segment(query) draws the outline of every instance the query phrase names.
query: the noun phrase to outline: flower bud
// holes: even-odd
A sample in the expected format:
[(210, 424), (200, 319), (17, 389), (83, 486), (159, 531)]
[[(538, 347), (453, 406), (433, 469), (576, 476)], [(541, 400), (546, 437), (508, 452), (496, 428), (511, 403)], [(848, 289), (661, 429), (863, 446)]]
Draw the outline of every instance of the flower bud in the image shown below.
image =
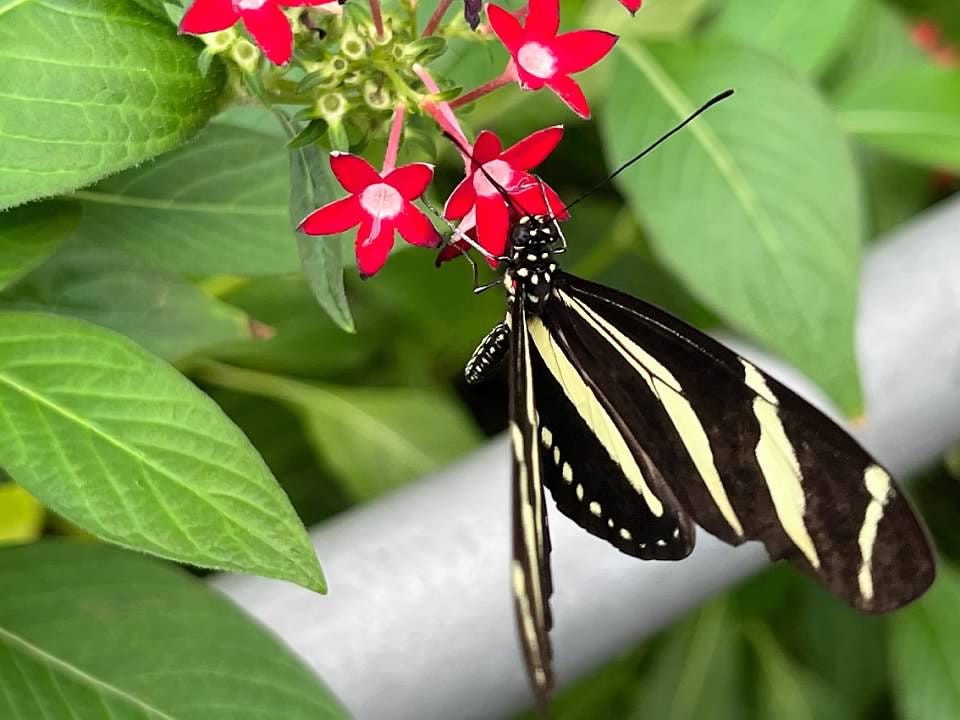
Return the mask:
[(362, 58), (366, 55), (366, 44), (362, 38), (355, 32), (351, 30), (344, 33), (340, 42), (341, 53), (347, 58), (351, 60), (358, 60)]
[(390, 108), (392, 99), (389, 91), (380, 83), (371, 80), (367, 80), (363, 88), (363, 99), (369, 107), (375, 110), (384, 110)]
[(346, 99), (340, 92), (334, 92), (323, 95), (317, 100), (316, 107), (317, 114), (321, 117), (331, 126), (340, 124), (340, 121), (348, 109), (348, 104)]
[(260, 57), (260, 50), (254, 45), (245, 39), (239, 39), (232, 47), (230, 53), (231, 57), (234, 61), (244, 72), (252, 74), (256, 71)]
[(202, 40), (213, 54), (218, 54), (230, 49), (238, 38), (238, 33), (233, 27), (213, 33), (205, 34), (201, 36)]

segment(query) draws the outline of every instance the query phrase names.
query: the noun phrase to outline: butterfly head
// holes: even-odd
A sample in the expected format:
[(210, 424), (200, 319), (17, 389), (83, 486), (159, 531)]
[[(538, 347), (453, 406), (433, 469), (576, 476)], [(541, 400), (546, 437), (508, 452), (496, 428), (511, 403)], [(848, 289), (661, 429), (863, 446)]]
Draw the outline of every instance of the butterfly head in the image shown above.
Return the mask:
[(510, 269), (505, 279), (509, 289), (524, 295), (532, 312), (536, 313), (550, 295), (554, 274), (557, 270), (554, 254), (561, 239), (554, 219), (540, 215), (525, 215), (510, 229)]

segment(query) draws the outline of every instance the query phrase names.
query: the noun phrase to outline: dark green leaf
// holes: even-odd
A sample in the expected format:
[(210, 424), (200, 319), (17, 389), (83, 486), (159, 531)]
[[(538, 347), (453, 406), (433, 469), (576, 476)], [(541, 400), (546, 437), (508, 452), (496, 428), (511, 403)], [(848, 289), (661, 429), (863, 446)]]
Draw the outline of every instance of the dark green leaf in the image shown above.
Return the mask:
[(0, 324), (0, 463), (12, 477), (50, 508), (88, 532), (123, 546), (203, 567), (261, 574), (289, 580), (321, 592), (326, 588), (311, 544), (289, 503), (255, 449), (209, 398), (171, 367), (120, 335), (71, 318), (31, 313), (1, 313)]
[(293, 272), (299, 267), (287, 210), (289, 180), (283, 141), (269, 135), (228, 125), (215, 124), (207, 128), (198, 140), (158, 160), (105, 181), (91, 189), (75, 193), (85, 207), (79, 232), (87, 242), (120, 248), (137, 255), (166, 270), (179, 273), (257, 275)]
[(76, 226), (80, 218), (80, 208), (76, 203), (56, 202), (34, 204), (0, 213), (0, 289), (2, 289), (40, 264), (55, 251), (60, 244)]
[(842, 124), (850, 132), (878, 149), (908, 161), (936, 168), (948, 168), (960, 173), (960, 69), (950, 69), (931, 66), (916, 66), (860, 78), (857, 82), (846, 86), (836, 101)]
[(0, 169), (0, 208), (71, 190), (175, 148), (198, 131), (216, 110), (226, 74), (219, 65), (204, 79), (197, 70), (196, 59), (201, 47), (196, 41), (178, 37), (171, 23), (123, 0), (0, 0), (0, 60), (4, 66), (0, 78), (0, 142), (4, 148)]
[(868, 237), (872, 240), (908, 221), (931, 203), (933, 196), (933, 178), (929, 169), (908, 163), (866, 147), (860, 147), (857, 155), (866, 192), (871, 222)]
[(9, 309), (50, 312), (82, 318), (126, 335), (152, 352), (171, 361), (179, 360), (201, 349), (229, 341), (251, 340), (251, 320), (242, 312), (207, 295), (194, 285), (177, 276), (164, 273), (136, 258), (117, 250), (91, 245), (65, 247), (46, 263), (0, 295), (0, 309)]
[(104, 720), (235, 720), (239, 718), (283, 718), (287, 720), (344, 720), (349, 716), (325, 686), (291, 651), (220, 595), (183, 572), (147, 558), (100, 545), (44, 544), (0, 550), (0, 571), (6, 586), (17, 591), (0, 593), (0, 716), (7, 720)]
[(619, 177), (617, 184), (649, 231), (651, 244), (659, 258), (683, 280), (692, 294), (714, 310), (733, 327), (762, 340), (822, 385), (848, 414), (857, 412), (862, 404), (853, 339), (862, 230), (860, 193), (851, 152), (831, 113), (811, 86), (755, 51), (724, 44), (673, 44), (652, 49), (621, 42), (614, 57), (613, 84), (601, 125), (611, 167), (624, 162), (720, 90), (732, 86), (738, 93)]

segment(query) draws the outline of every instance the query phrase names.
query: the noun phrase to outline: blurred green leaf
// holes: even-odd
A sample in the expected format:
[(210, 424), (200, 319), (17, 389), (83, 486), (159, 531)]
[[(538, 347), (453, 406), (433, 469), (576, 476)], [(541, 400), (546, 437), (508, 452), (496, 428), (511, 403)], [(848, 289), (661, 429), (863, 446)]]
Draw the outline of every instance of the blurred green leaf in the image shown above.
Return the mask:
[(44, 508), (30, 493), (16, 483), (8, 482), (0, 482), (0, 544), (11, 542), (24, 542), (33, 540), (39, 536), (43, 527), (44, 513)]
[(0, 465), (44, 504), (88, 532), (120, 545), (203, 567), (253, 573), (289, 580), (321, 592), (326, 588), (313, 548), (289, 503), (255, 449), (209, 398), (172, 368), (122, 336), (71, 318), (31, 313), (1, 313), (0, 322)]
[(957, 11), (957, 6), (955, 0), (891, 0), (915, 21), (924, 20), (931, 22), (940, 27), (947, 42), (960, 43), (960, 15)]
[(629, 720), (642, 720), (653, 717), (663, 720), (742, 720), (746, 710), (742, 695), (744, 676), (744, 649), (736, 620), (725, 598), (720, 598), (700, 609), (690, 618), (670, 630), (664, 645), (653, 662), (650, 674), (639, 682), (632, 711), (624, 716)]
[(178, 146), (200, 129), (216, 110), (226, 74), (219, 64), (203, 79), (196, 70), (199, 42), (178, 36), (173, 25), (124, 0), (7, 0), (0, 4), (0, 46), (3, 50), (3, 71), (0, 75), (0, 141), (3, 147), (3, 163), (0, 167), (0, 209), (69, 190), (131, 166)]
[(632, 20), (623, 6), (616, 3), (600, 2), (583, 2), (584, 10), (576, 27), (588, 27), (608, 30), (624, 37), (637, 38), (652, 38), (675, 37), (690, 33), (698, 22), (708, 10), (718, 4), (715, 0), (648, 0)]
[(90, 189), (77, 192), (74, 196), (83, 201), (84, 215), (78, 232), (88, 243), (126, 250), (170, 272), (201, 274), (267, 275), (298, 271), (299, 265), (295, 241), (292, 237), (288, 210), (289, 172), (283, 140), (278, 137), (233, 126), (214, 124), (207, 128), (195, 142), (146, 165), (107, 180)]
[(807, 0), (799, 3), (794, 0), (726, 0), (724, 8), (710, 27), (710, 33), (718, 37), (739, 41), (745, 45), (766, 51), (799, 72), (815, 75), (825, 68), (835, 57), (853, 34), (867, 0)]
[(152, 352), (171, 361), (179, 360), (201, 349), (232, 340), (249, 342), (252, 338), (251, 321), (244, 313), (203, 293), (199, 288), (177, 276), (160, 272), (140, 259), (115, 249), (84, 245), (64, 248), (46, 263), (22, 280), (0, 294), (0, 309), (50, 312), (84, 319), (128, 336)]
[(862, 204), (851, 152), (831, 113), (813, 88), (755, 51), (724, 44), (673, 44), (650, 49), (621, 41), (614, 57), (613, 84), (601, 124), (611, 168), (625, 161), (721, 89), (735, 87), (737, 95), (716, 108), (643, 161), (618, 177), (618, 186), (649, 231), (653, 250), (685, 283), (691, 293), (733, 326), (765, 342), (825, 388), (846, 413), (857, 413), (862, 403), (853, 340), (862, 229)]
[(863, 78), (845, 88), (836, 101), (841, 122), (847, 131), (880, 150), (909, 161), (935, 168), (948, 168), (960, 173), (960, 69), (950, 69), (932, 66), (919, 66), (881, 73)]
[(4, 288), (40, 264), (54, 252), (76, 226), (80, 219), (80, 207), (74, 203), (52, 201), (44, 203), (36, 203), (0, 213), (0, 291)]
[(343, 482), (354, 498), (365, 500), (402, 486), (459, 457), (478, 444), (479, 435), (463, 409), (446, 395), (434, 391), (387, 388), (359, 388), (312, 384), (223, 365), (210, 364), (199, 369), (199, 376), (205, 381), (238, 391), (252, 393), (279, 400), (299, 414), (318, 453)]
[(960, 646), (960, 626), (957, 622), (957, 613), (960, 606), (960, 572), (952, 565), (941, 563), (938, 569), (938, 579), (929, 592), (914, 604), (892, 616), (890, 621), (891, 635), (890, 649), (891, 677), (896, 702), (902, 716), (908, 720), (954, 720), (960, 716), (960, 665), (957, 661), (957, 651)]
[(849, 720), (853, 716), (840, 697), (833, 693), (830, 687), (806, 668), (792, 660), (784, 651), (767, 626), (755, 624), (748, 627), (747, 636), (756, 654), (759, 673), (756, 688), (758, 700), (757, 711), (754, 717), (758, 720)]
[(77, 720), (234, 720), (239, 717), (293, 720), (340, 720), (349, 717), (324, 684), (288, 649), (220, 595), (179, 570), (147, 558), (100, 545), (50, 543), (0, 550), (0, 574), (17, 592), (0, 594), (0, 716), (8, 720), (66, 719)]
[(873, 240), (908, 221), (931, 203), (933, 196), (933, 179), (928, 169), (913, 165), (866, 147), (860, 147), (857, 154), (862, 178), (865, 187), (870, 218), (868, 238)]

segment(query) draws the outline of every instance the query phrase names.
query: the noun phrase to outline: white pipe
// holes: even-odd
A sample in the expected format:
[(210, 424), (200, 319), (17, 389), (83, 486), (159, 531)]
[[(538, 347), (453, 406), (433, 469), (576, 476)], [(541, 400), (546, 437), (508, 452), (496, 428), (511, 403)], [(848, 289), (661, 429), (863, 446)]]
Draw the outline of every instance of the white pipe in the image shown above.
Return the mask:
[[(323, 598), (288, 584), (250, 577), (217, 576), (212, 583), (284, 639), (326, 680), (358, 720), (491, 720), (528, 707), (530, 698), (516, 640), (508, 580), (509, 526), (508, 451), (502, 437), (465, 460), (403, 490), (339, 516), (313, 529), (312, 536), (330, 582), (330, 594)], [(859, 354), (870, 420), (855, 433), (889, 468), (902, 477), (929, 464), (960, 437), (960, 200), (930, 211), (869, 252), (864, 270), (859, 323)], [(552, 512), (555, 644), (560, 683), (568, 683), (667, 624), (673, 618), (766, 563), (762, 549), (755, 544), (735, 550), (700, 532), (697, 550), (682, 563), (643, 562), (624, 556), (580, 530), (558, 512)], [(810, 386), (780, 364), (760, 359), (759, 363), (802, 391)]]

